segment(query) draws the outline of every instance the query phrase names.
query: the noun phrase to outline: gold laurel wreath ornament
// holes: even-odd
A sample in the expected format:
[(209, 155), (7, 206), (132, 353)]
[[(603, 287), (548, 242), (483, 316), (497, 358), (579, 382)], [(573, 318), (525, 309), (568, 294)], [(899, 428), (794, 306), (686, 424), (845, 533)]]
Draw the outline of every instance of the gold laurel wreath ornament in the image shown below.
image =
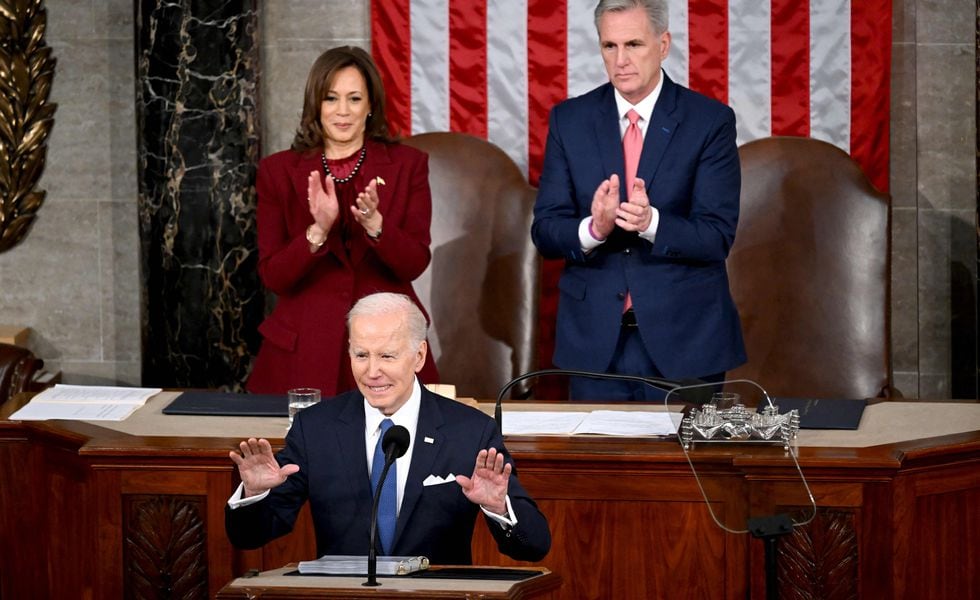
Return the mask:
[(48, 101), (54, 74), (55, 60), (51, 55), (51, 48), (45, 45), (46, 14), (42, 0), (0, 0), (0, 252), (8, 250), (22, 241), (27, 234), (45, 197), (45, 191), (35, 189), (45, 166), (46, 141), (54, 122), (53, 118), (57, 105)]

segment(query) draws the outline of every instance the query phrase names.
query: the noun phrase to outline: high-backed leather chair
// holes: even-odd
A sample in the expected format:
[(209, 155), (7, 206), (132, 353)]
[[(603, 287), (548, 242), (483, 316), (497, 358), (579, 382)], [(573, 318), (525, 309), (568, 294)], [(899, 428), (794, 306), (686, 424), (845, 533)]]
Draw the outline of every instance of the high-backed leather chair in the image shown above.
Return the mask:
[(728, 374), (728, 378), (746, 377), (759, 383), (772, 395), (823, 398), (865, 398), (892, 394), (889, 349), (890, 211), (888, 196), (875, 190), (850, 156), (831, 144), (809, 138), (771, 137), (748, 143), (739, 148), (742, 175), (741, 208), (736, 240), (727, 262), (733, 296), (741, 317), (749, 363)]
[(433, 206), (431, 232), (433, 258), (428, 270), (414, 283), (417, 293), (428, 309), (432, 322), (429, 339), (443, 383), (455, 384), (458, 396), (494, 399), (503, 385), (513, 377), (533, 369), (536, 363), (536, 343), (539, 259), (529, 236), (535, 193), (516, 164), (498, 147), (486, 141), (460, 133), (437, 132), (408, 137), (405, 142), (428, 153)]
[(18, 393), (31, 390), (32, 380), (36, 372), (43, 368), (43, 361), (39, 359), (29, 350), (19, 346), (4, 343), (0, 343), (0, 405)]

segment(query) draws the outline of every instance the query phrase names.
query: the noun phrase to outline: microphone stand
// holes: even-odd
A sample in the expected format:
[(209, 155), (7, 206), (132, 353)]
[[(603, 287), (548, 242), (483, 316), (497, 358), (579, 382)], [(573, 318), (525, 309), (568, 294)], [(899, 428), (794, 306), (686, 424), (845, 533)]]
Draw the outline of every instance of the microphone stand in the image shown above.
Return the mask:
[(377, 557), (376, 546), (378, 542), (377, 519), (380, 497), (383, 486), (389, 470), (395, 459), (394, 455), (388, 458), (386, 455), (385, 463), (374, 495), (372, 507), (372, 515), (370, 531), (370, 542), (368, 554), (368, 580), (361, 585), (366, 586), (378, 586), (382, 585), (377, 581)]

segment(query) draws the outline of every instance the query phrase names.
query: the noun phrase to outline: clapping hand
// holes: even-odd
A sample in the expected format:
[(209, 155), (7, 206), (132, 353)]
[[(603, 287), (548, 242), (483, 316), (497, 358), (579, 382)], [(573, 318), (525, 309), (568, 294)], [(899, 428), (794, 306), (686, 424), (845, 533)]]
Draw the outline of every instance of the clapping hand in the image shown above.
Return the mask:
[(627, 231), (643, 232), (649, 227), (652, 219), (652, 212), (644, 181), (638, 177), (633, 180), (632, 188), (628, 193), (628, 201), (617, 205), (615, 213), (615, 225)]
[(370, 235), (374, 236), (382, 227), (383, 218), (378, 210), (379, 200), (377, 189), (379, 178), (371, 179), (364, 191), (358, 194), (354, 206), (351, 206), (351, 211), (354, 218)]
[(311, 234), (320, 239), (325, 239), (337, 218), (339, 214), (339, 205), (332, 176), (328, 175), (322, 185), (319, 171), (311, 171), (308, 178), (308, 200), (310, 213), (314, 220)]
[(619, 196), (620, 192), (619, 187), (620, 185), (618, 175), (614, 174), (599, 185), (594, 194), (591, 206), (592, 228), (593, 235), (603, 240), (611, 234), (617, 223), (617, 209), (620, 203)]

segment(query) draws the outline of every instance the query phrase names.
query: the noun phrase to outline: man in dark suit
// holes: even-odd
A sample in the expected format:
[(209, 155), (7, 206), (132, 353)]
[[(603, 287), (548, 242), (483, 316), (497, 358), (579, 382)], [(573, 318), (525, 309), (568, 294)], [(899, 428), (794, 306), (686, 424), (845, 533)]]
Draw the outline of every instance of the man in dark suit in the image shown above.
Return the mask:
[[(672, 82), (660, 68), (670, 49), (666, 0), (601, 0), (595, 11), (601, 53), (610, 82), (580, 96), (560, 103), (552, 111), (532, 230), (534, 243), (545, 258), (563, 258), (554, 361), (558, 367), (612, 373), (721, 381), (725, 372), (746, 360), (739, 319), (730, 294), (725, 261), (734, 239), (739, 211), (740, 175), (734, 114), (731, 108)], [(648, 387), (630, 383), (575, 379), (570, 386), (571, 397), (601, 399), (654, 399), (658, 395)]]
[(481, 510), (500, 551), (517, 560), (538, 561), (549, 552), (551, 539), (547, 521), (517, 479), (495, 422), (479, 410), (429, 392), (420, 386), (416, 375), (426, 361), (426, 319), (412, 300), (401, 294), (381, 293), (358, 300), (348, 316), (351, 366), (359, 388), (298, 412), (287, 435), (285, 448), (275, 457), (267, 440), (250, 438), (229, 454), (238, 467), (242, 482), (226, 509), (226, 531), (234, 546), (252, 549), (291, 531), (300, 507), (309, 500), (319, 554), (367, 555), (369, 547), (369, 532), (373, 493), (371, 472), (383, 467), (383, 457), (374, 458), (382, 430), (393, 424), (407, 428), (411, 442), (404, 456), (396, 460), (387, 480), (392, 481), (392, 526), (387, 537), (381, 524), (380, 555), (422, 555), (437, 564), (467, 564), (471, 562), (471, 539), (476, 516)]

